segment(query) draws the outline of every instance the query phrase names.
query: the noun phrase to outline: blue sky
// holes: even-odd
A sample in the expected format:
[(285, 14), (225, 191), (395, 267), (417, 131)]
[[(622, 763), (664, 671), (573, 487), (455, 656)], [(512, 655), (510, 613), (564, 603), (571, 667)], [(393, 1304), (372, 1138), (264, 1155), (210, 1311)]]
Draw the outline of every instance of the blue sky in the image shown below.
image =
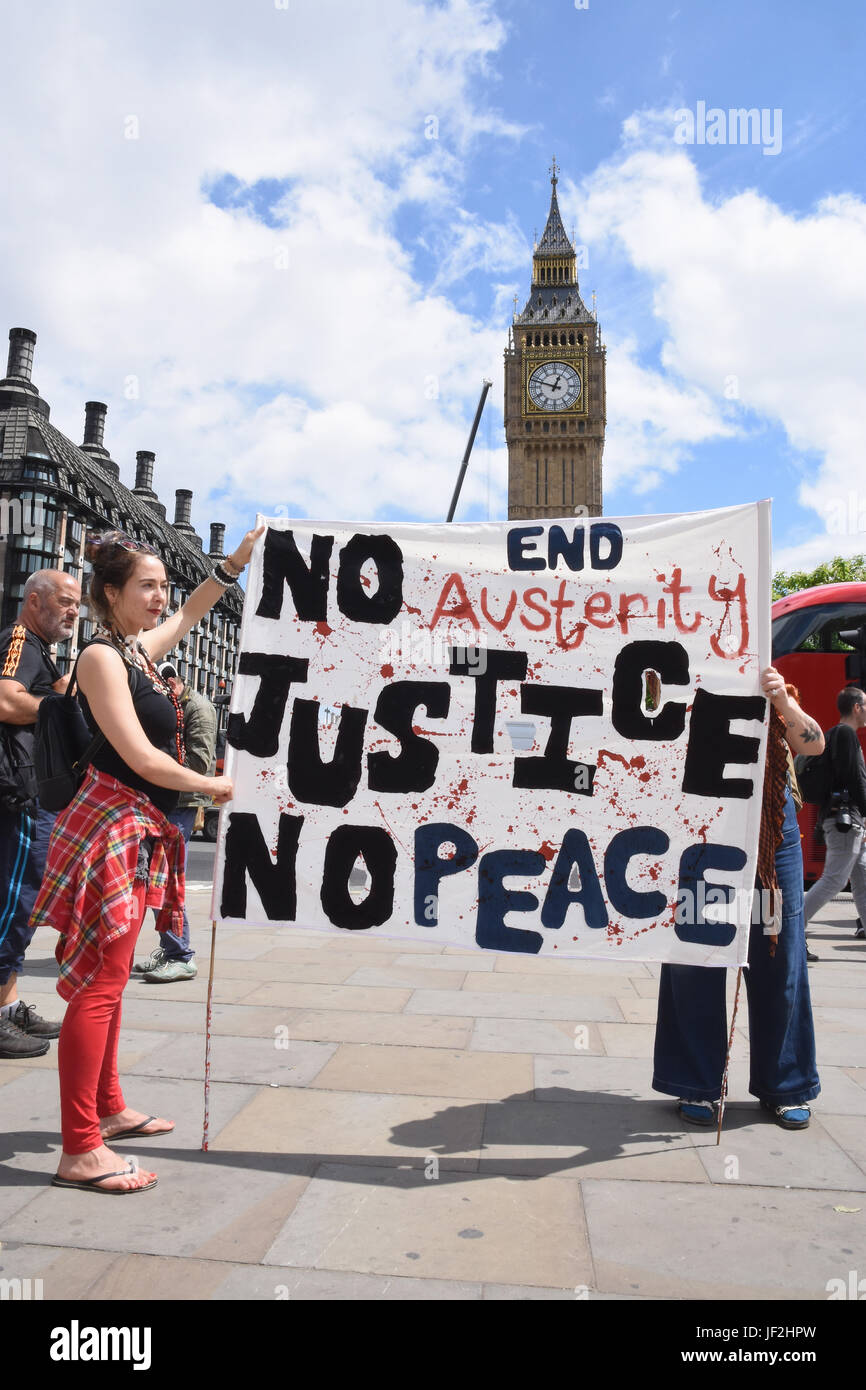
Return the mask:
[[(374, 11), (342, 0), (193, 0), (179, 10), (160, 0), (143, 9), (94, 0), (85, 17), (59, 0), (48, 0), (37, 14), (20, 11), (9, 21), (7, 77), (0, 100), (13, 139), (4, 154), (6, 183), (19, 191), (0, 227), (0, 277), (8, 322), (38, 331), (35, 377), (59, 427), (76, 439), (87, 398), (109, 403), (106, 440), (129, 482), (136, 448), (156, 450), (156, 486), (170, 507), (174, 487), (192, 486), (197, 528), (221, 518), (235, 537), (256, 512), (338, 519), (443, 518), (484, 375), (494, 381), (458, 518), (504, 517), (506, 472), (502, 415), (502, 357), (514, 296), (527, 297), (533, 232), (545, 225), (551, 155), (560, 163), (559, 203), (588, 264), (578, 273), (586, 303), (595, 291), (609, 358), (604, 510), (610, 514), (694, 510), (772, 495), (777, 563), (808, 563), (866, 548), (866, 535), (831, 518), (858, 516), (865, 400), (860, 368), (866, 315), (866, 206), (863, 202), (865, 11), (856, 3), (655, 3), (651, 0), (444, 0), (380, 0)], [(766, 110), (777, 153), (753, 144), (681, 144), (675, 137), (678, 114), (699, 107)], [(33, 86), (26, 58), (39, 47), (42, 81)], [(71, 72), (100, 72), (100, 82), (70, 83)]]

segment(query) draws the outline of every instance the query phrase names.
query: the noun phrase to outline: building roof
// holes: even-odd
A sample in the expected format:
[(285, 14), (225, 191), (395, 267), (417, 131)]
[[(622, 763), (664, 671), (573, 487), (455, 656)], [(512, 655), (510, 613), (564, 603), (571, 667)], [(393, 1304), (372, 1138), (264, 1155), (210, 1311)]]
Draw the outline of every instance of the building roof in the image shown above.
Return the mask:
[[(108, 524), (154, 546), (173, 578), (196, 585), (211, 574), (211, 566), (200, 539), (189, 526), (177, 530), (165, 517), (165, 509), (152, 492), (149, 498), (137, 496), (119, 480), (119, 468), (104, 447), (88, 452), (74, 444), (49, 422), (49, 407), (32, 384), (12, 375), (0, 383), (0, 489), (23, 487), (49, 493), (68, 502), (78, 513), (94, 511), (94, 526)], [(239, 616), (242, 606), (242, 593), (233, 585), (219, 602)]]

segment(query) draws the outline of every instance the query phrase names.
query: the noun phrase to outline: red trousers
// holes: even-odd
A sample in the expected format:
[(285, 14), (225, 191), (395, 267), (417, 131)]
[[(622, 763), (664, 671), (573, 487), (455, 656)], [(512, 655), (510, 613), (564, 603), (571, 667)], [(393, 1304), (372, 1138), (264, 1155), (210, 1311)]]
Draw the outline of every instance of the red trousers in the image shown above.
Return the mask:
[(123, 989), (128, 981), (136, 944), (145, 911), (146, 884), (137, 881), (134, 888), (134, 909), (129, 929), (105, 948), (99, 973), (90, 985), (79, 990), (68, 1005), (58, 1042), (58, 1066), (60, 1089), (63, 1150), (67, 1155), (76, 1155), (98, 1149), (103, 1143), (98, 1120), (125, 1109), (117, 1071), (117, 1054), (121, 1020), (121, 1005)]

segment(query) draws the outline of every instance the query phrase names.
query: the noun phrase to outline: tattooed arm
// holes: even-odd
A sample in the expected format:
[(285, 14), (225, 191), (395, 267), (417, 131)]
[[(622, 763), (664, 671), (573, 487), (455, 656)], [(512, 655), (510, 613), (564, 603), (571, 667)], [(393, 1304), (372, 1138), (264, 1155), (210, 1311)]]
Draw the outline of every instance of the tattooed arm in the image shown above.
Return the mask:
[(785, 680), (775, 668), (769, 667), (764, 671), (761, 682), (763, 691), (785, 722), (785, 738), (793, 753), (814, 756), (824, 752), (824, 735), (816, 721), (802, 711), (796, 701), (787, 693)]

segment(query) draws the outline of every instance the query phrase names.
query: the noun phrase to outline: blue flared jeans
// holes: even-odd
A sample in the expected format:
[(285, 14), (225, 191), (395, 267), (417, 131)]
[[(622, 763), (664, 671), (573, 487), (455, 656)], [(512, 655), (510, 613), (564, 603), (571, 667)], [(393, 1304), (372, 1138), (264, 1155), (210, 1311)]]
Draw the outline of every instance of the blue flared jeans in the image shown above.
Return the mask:
[[(783, 839), (776, 853), (776, 871), (783, 898), (783, 920), (774, 956), (769, 955), (770, 942), (759, 922), (751, 925), (746, 981), (750, 1035), (750, 1094), (775, 1106), (805, 1103), (820, 1093), (807, 967), (803, 897), (803, 871), (800, 835), (792, 799), (787, 792)], [(652, 1089), (690, 1101), (719, 1100), (727, 1045), (726, 968), (665, 965), (661, 968)]]

